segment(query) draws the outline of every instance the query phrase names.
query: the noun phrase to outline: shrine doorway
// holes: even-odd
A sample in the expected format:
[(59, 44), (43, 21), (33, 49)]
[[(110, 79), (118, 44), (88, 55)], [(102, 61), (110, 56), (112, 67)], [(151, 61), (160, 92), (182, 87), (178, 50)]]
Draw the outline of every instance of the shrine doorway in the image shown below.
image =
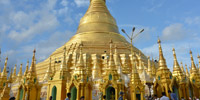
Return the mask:
[(56, 86), (55, 85), (52, 89), (52, 100), (56, 100), (57, 90)]
[(111, 87), (110, 85), (106, 90), (106, 100), (115, 100), (115, 88)]
[(24, 91), (22, 87), (20, 90), (20, 95), (19, 100), (23, 100), (23, 95)]
[(71, 100), (76, 100), (77, 96), (77, 88), (75, 86), (71, 88)]

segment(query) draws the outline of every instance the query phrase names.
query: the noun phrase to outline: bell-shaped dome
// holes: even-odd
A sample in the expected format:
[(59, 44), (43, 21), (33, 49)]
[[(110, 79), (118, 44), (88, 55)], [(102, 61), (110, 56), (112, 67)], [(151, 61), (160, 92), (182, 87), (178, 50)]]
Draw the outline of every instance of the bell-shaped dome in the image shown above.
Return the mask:
[(119, 33), (118, 30), (118, 28), (115, 20), (108, 10), (105, 3), (105, 0), (90, 0), (90, 5), (86, 13), (82, 18), (80, 21), (79, 27), (78, 28), (77, 33), (90, 32), (92, 31), (97, 32), (112, 32)]

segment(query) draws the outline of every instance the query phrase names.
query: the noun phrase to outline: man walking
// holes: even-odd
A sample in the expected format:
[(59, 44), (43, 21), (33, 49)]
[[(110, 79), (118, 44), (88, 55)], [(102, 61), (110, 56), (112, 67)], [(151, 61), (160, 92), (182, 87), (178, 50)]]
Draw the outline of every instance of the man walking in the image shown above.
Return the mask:
[(170, 89), (168, 92), (170, 94), (171, 98), (171, 100), (177, 100), (177, 95), (175, 93), (171, 93)]
[(71, 93), (67, 93), (67, 97), (66, 100), (70, 100), (71, 96)]
[(162, 92), (162, 98), (161, 96), (160, 100), (169, 100), (169, 98), (167, 97), (165, 92)]
[(117, 99), (119, 100), (123, 100), (123, 94), (125, 93), (121, 92), (119, 93), (120, 95), (121, 96)]

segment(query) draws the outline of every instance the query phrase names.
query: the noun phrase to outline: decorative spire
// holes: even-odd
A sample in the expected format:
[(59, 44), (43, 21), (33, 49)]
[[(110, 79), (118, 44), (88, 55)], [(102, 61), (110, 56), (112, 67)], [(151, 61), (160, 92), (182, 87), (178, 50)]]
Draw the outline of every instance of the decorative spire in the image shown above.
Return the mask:
[(49, 80), (52, 76), (53, 72), (52, 74), (51, 63), (51, 56), (49, 59), (49, 65), (45, 75), (43, 81), (45, 81)]
[(108, 65), (110, 70), (115, 69), (115, 65), (113, 57), (112, 48), (113, 41), (111, 39), (110, 44), (110, 56)]
[(197, 73), (197, 71), (193, 58), (192, 51), (190, 50), (191, 63), (191, 72), (193, 73)]
[(183, 74), (180, 67), (178, 62), (177, 59), (174, 47), (172, 51), (173, 51), (174, 60), (173, 69), (173, 76), (182, 76)]
[(187, 64), (185, 64), (186, 74), (187, 77), (191, 76), (189, 74), (189, 72), (187, 66)]
[(131, 77), (130, 82), (131, 80), (130, 85), (135, 84), (137, 84), (141, 82), (139, 75), (137, 71), (136, 64), (136, 62), (133, 62), (132, 67)]
[(2, 79), (4, 77), (5, 78), (6, 77), (7, 79), (7, 69), (6, 71), (8, 58), (7, 56), (6, 58), (3, 71), (1, 75)]
[(75, 75), (76, 74), (78, 74), (80, 79), (84, 79), (85, 77), (85, 73), (86, 75), (85, 70), (84, 66), (85, 68), (84, 63), (82, 51), (82, 46), (83, 46), (81, 43), (80, 48), (80, 53), (78, 61), (76, 65)]
[(35, 57), (36, 49), (34, 49), (33, 52), (32, 62), (28, 72), (28, 76), (27, 74), (28, 79), (32, 81), (33, 82), (34, 81), (35, 83), (36, 73), (36, 68), (35, 70), (36, 66), (36, 58)]
[(64, 50), (62, 63), (60, 67), (60, 71), (67, 71), (68, 70), (66, 64), (66, 47), (64, 47)]
[(96, 55), (94, 63), (92, 70), (92, 78), (95, 79), (99, 79), (101, 77), (100, 68), (98, 61), (98, 57)]
[(161, 41), (162, 40), (158, 39), (159, 49), (159, 68), (162, 69), (167, 67), (165, 58), (164, 58), (161, 45)]
[(114, 53), (115, 57), (115, 66), (116, 64), (118, 71), (117, 69), (119, 76), (120, 74), (120, 80), (122, 76), (122, 70), (119, 57), (117, 49), (117, 45), (115, 45), (115, 55)]
[(27, 59), (27, 63), (26, 68), (24, 73), (24, 77), (26, 77), (28, 73), (29, 61)]
[(184, 74), (185, 74), (185, 70), (184, 69), (182, 61), (180, 64), (181, 64), (181, 70), (183, 73)]
[(150, 76), (152, 75), (152, 70), (150, 58), (148, 55), (148, 70), (147, 71)]
[(22, 64), (20, 64), (20, 69), (17, 76), (17, 81), (20, 81), (22, 77)]
[(175, 49), (173, 48), (172, 52), (173, 50), (174, 61), (173, 67), (173, 71), (181, 71), (179, 64), (177, 60), (176, 53), (175, 54)]
[(155, 77), (156, 73), (156, 69), (153, 57), (152, 58), (152, 73)]
[(200, 58), (199, 53), (197, 57), (199, 61), (199, 74), (200, 72)]
[(139, 64), (139, 68), (138, 66), (139, 72), (140, 74), (143, 70), (142, 62), (141, 53), (142, 52), (139, 52), (139, 58), (138, 56)]
[(8, 81), (11, 82), (13, 81), (12, 76), (13, 76), (12, 73), (13, 69), (12, 67), (11, 71)]
[(16, 77), (16, 69), (17, 65), (15, 63), (15, 65), (12, 77), (14, 80)]

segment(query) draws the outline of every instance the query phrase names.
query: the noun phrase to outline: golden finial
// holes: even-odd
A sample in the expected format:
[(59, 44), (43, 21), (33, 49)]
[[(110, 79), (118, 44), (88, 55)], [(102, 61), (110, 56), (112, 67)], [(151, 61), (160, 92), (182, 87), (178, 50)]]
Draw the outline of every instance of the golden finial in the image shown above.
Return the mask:
[(165, 59), (163, 55), (161, 44), (161, 41), (158, 37), (159, 50), (159, 68), (166, 67), (167, 67)]
[(35, 73), (36, 69), (35, 70), (36, 62), (35, 56), (36, 52), (36, 49), (34, 49), (33, 52), (32, 62), (30, 67), (28, 73), (27, 77), (30, 78), (36, 77), (36, 71)]
[(174, 61), (174, 66), (175, 70), (174, 68), (175, 71), (177, 67), (178, 71), (180, 67), (179, 66), (176, 55), (175, 49), (173, 48), (172, 52), (173, 50)]
[(21, 62), (20, 67), (17, 77), (17, 81), (20, 81), (22, 77), (22, 64)]
[[(61, 72), (62, 71), (66, 71), (67, 70), (66, 65), (66, 47), (64, 47), (64, 50), (62, 63), (60, 67)], [(50, 56), (50, 60), (51, 62), (51, 58)]]
[(187, 64), (185, 64), (186, 76), (189, 77), (189, 72), (187, 66)]
[(190, 50), (191, 63), (191, 67), (193, 73), (194, 71), (196, 74), (196, 68), (193, 58), (192, 51)]
[(1, 77), (7, 77), (7, 69), (6, 71), (7, 66), (8, 56), (7, 56), (5, 61), (4, 68), (2, 72)]
[(118, 49), (116, 44), (115, 46), (115, 54), (118, 54), (117, 48)]
[(11, 72), (8, 80), (10, 82), (12, 82), (12, 74), (13, 68), (11, 68)]
[(24, 77), (26, 77), (28, 73), (29, 61), (27, 60), (26, 68), (24, 73)]
[(13, 79), (16, 77), (16, 69), (17, 65), (15, 64), (14, 70), (13, 73), (13, 77), (12, 75)]
[(51, 61), (51, 57), (50, 55), (49, 61), (49, 65), (45, 75), (43, 81), (45, 81), (49, 80), (52, 76)]
[(185, 74), (184, 67), (183, 68), (183, 63), (181, 61), (180, 65), (181, 63), (181, 69), (184, 74)]
[(151, 77), (152, 72), (151, 61), (150, 60), (150, 56), (148, 56), (148, 73)]
[(113, 42), (111, 38), (110, 43), (110, 54), (112, 54), (112, 46)]
[(113, 42), (111, 38), (110, 45), (110, 52), (109, 65), (109, 69), (115, 68), (113, 67), (115, 66), (114, 62), (112, 50), (112, 44)]

